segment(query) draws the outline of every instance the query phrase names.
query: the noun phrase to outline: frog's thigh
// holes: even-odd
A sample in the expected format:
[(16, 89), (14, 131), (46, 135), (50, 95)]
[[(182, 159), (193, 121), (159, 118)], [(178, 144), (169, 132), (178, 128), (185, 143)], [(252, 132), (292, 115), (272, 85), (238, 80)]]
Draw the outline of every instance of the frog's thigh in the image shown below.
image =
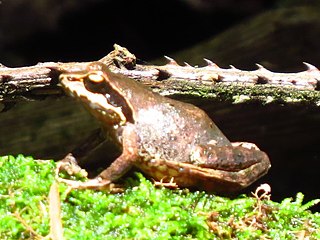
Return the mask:
[(262, 151), (252, 148), (240, 146), (221, 146), (206, 145), (202, 146), (197, 146), (192, 153), (190, 157), (194, 165), (198, 166), (205, 169), (213, 169), (228, 174), (233, 177), (237, 182), (240, 179), (249, 182), (253, 181), (266, 173), (270, 167), (270, 162), (268, 156)]

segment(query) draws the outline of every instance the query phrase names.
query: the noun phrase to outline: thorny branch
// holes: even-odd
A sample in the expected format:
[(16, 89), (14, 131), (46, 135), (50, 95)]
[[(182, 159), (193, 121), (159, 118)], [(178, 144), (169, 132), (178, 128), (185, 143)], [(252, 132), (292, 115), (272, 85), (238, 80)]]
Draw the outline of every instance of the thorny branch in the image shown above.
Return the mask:
[[(178, 65), (173, 59), (166, 57), (169, 62), (165, 65), (161, 66), (136, 64), (136, 57), (126, 49), (115, 44), (115, 49), (105, 57), (99, 60), (108, 65), (113, 72), (120, 73), (150, 86), (155, 91), (157, 91), (164, 95), (171, 95), (176, 94), (181, 95), (202, 96), (212, 98), (220, 98), (230, 100), (234, 102), (239, 102), (251, 100), (261, 100), (266, 103), (274, 101), (291, 102), (302, 102), (309, 101), (318, 105), (320, 102), (319, 84), (320, 78), (320, 71), (313, 65), (305, 63), (307, 70), (296, 73), (274, 73), (257, 64), (258, 69), (253, 71), (245, 71), (237, 69), (232, 66), (227, 69), (220, 68), (214, 63), (209, 60), (205, 59), (206, 67), (193, 67), (187, 64), (183, 66)], [(0, 64), (0, 102), (7, 104), (13, 102), (24, 100), (40, 100), (49, 96), (61, 96), (63, 92), (58, 84), (58, 77), (62, 72), (84, 70), (88, 62), (74, 62), (70, 63), (50, 62), (44, 62), (31, 67), (10, 68)]]

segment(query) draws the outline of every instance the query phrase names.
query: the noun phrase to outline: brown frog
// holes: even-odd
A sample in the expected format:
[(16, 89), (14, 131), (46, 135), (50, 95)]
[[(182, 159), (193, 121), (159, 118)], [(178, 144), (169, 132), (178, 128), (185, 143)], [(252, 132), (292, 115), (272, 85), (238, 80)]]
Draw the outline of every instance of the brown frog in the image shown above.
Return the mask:
[[(205, 112), (193, 105), (164, 97), (149, 90), (144, 86), (122, 75), (113, 73), (101, 61), (88, 64), (86, 71), (64, 73), (60, 75), (60, 82), (66, 93), (79, 100), (100, 123), (105, 137), (112, 140), (122, 153), (112, 164), (95, 178), (84, 182), (64, 180), (74, 188), (89, 188), (100, 189), (105, 187), (122, 176), (133, 166), (138, 168), (156, 180), (171, 179), (180, 187), (192, 187), (217, 192), (227, 192), (236, 191), (246, 187), (266, 173), (271, 166), (267, 155), (253, 144), (249, 143), (231, 143), (218, 128)], [(63, 161), (68, 161), (74, 158), (70, 155)]]

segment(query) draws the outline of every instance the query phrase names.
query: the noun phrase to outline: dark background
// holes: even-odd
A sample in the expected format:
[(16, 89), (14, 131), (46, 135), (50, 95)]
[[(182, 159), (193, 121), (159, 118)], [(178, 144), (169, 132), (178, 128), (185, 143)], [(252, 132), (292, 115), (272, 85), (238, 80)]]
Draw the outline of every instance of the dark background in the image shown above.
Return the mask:
[(0, 49), (9, 56), (1, 58), (3, 64), (12, 66), (18, 63), (25, 64), (32, 64), (42, 61), (81, 61), (97, 59), (103, 56), (111, 50), (114, 43), (127, 47), (141, 59), (146, 61), (184, 49), (209, 38), (233, 25), (275, 6), (275, 1), (265, 0), (248, 0), (238, 1), (234, 0), (220, 1), (209, 0), (197, 1), (174, 1), (170, 0), (160, 1), (106, 1), (99, 0), (76, 2), (78, 1), (42, 1), (42, 8), (31, 0), (13, 1), (3, 1), (0, 10), (0, 20), (2, 40)]

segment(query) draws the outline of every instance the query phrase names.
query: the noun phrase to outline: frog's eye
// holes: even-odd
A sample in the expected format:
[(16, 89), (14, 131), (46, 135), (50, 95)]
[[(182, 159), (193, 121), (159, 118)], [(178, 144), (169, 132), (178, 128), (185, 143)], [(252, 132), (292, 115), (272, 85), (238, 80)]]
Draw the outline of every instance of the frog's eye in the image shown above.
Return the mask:
[(91, 74), (90, 74), (87, 76), (88, 80), (95, 83), (99, 83), (104, 81), (104, 76), (98, 73), (93, 73)]
[(108, 87), (104, 78), (104, 76), (98, 73), (91, 73), (89, 74), (83, 78), (83, 82), (86, 89), (91, 92), (105, 94), (105, 93), (108, 89)]

